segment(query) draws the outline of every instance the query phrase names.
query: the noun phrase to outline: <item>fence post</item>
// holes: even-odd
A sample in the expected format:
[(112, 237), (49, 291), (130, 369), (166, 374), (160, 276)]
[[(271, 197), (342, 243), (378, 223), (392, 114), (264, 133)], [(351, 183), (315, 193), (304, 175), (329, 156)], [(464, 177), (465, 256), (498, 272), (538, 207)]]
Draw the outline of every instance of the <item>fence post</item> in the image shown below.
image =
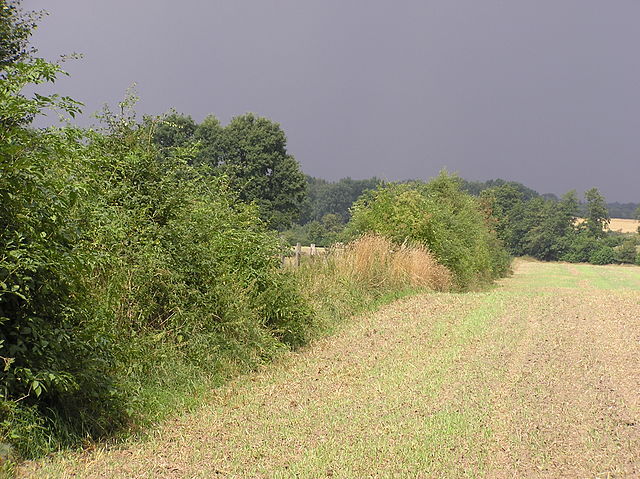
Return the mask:
[(315, 256), (316, 254), (316, 245), (312, 243), (310, 246), (310, 254), (311, 256)]
[(301, 245), (299, 242), (296, 244), (295, 253), (295, 266), (298, 267), (300, 266), (301, 249)]

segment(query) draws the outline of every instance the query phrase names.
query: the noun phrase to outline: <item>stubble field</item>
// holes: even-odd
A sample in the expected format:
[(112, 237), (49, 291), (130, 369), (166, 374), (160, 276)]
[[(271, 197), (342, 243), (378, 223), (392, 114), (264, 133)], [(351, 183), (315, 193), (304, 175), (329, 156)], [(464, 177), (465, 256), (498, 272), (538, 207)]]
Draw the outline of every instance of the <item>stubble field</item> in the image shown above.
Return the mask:
[(518, 260), (514, 266), (515, 274), (487, 292), (461, 294), (436, 293), (406, 298), (344, 325), (336, 335), (325, 339), (214, 392), (203, 407), (167, 423), (145, 440), (79, 454), (68, 454), (23, 466), (21, 477), (166, 478), (259, 477), (269, 478), (454, 477), (640, 477), (640, 267), (573, 265)]
[(637, 233), (640, 226), (640, 220), (615, 218), (611, 218), (608, 230), (623, 233)]

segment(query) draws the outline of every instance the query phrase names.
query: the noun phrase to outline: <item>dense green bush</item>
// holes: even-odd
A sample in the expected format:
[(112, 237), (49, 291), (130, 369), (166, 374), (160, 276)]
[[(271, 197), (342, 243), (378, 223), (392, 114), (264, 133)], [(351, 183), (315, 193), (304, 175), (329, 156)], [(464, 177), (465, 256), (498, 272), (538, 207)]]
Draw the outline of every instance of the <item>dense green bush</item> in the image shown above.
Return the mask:
[(614, 248), (615, 250), (615, 258), (617, 262), (624, 263), (629, 263), (631, 264), (635, 262), (637, 254), (636, 238), (631, 237), (626, 239)]
[(327, 215), (336, 216), (339, 222), (346, 223), (350, 217), (350, 209), (355, 201), (365, 192), (376, 188), (384, 182), (376, 177), (367, 179), (357, 180), (347, 177), (334, 182), (318, 178), (306, 176), (308, 196), (303, 204), (302, 214), (300, 220), (301, 224), (305, 225), (311, 222), (315, 221), (324, 223), (324, 219)]
[(616, 261), (615, 257), (615, 253), (612, 247), (606, 246), (601, 246), (592, 253), (589, 258), (589, 262), (592, 264), (601, 265), (614, 263)]
[(592, 237), (586, 230), (576, 230), (563, 237), (556, 238), (557, 242), (562, 245), (561, 250), (563, 253), (558, 257), (551, 258), (575, 263), (582, 262), (589, 262), (592, 256), (600, 247), (601, 242)]
[(384, 186), (366, 194), (354, 205), (348, 231), (353, 236), (370, 232), (390, 238), (399, 244), (408, 241), (426, 245), (434, 254), (439, 261), (454, 273), (458, 286), (467, 287), (485, 282), (505, 274), (509, 266), (509, 257), (491, 229), (479, 202), (468, 194), (461, 191), (459, 178), (443, 173), (427, 184), (395, 184)]
[(88, 437), (99, 437), (159, 416), (166, 405), (162, 395), (184, 396), (200, 384), (258, 364), (278, 351), (304, 343), (313, 315), (293, 276), (279, 268), (280, 241), (259, 219), (257, 207), (239, 202), (223, 177), (213, 177), (206, 169), (187, 163), (194, 151), (179, 147), (158, 151), (149, 140), (151, 122), (138, 124), (132, 116), (104, 115), (105, 131), (73, 129), (37, 131), (28, 127), (31, 120), (41, 109), (52, 105), (74, 114), (78, 105), (66, 98), (35, 96), (30, 100), (19, 93), (26, 84), (54, 79), (59, 67), (38, 60), (9, 67), (1, 86), (0, 199), (0, 356), (3, 362), (0, 396), (0, 442), (10, 440), (24, 456), (36, 455), (64, 444), (74, 444)]
[(0, 220), (2, 227), (0, 231), (0, 356), (4, 362), (2, 373), (0, 435), (19, 436), (12, 439), (29, 441), (33, 447), (41, 447), (46, 441), (38, 433), (43, 428), (21, 429), (12, 425), (25, 423), (24, 419), (45, 411), (64, 418), (67, 424), (82, 423), (78, 430), (80, 434), (98, 434), (117, 421), (121, 409), (109, 370), (115, 364), (110, 337), (96, 320), (96, 306), (90, 301), (85, 279), (91, 267), (92, 251), (79, 249), (83, 234), (81, 222), (75, 213), (83, 193), (81, 185), (72, 180), (76, 165), (74, 159), (77, 143), (73, 136), (54, 131), (37, 131), (26, 128), (31, 118), (43, 108), (56, 107), (71, 114), (77, 112), (77, 104), (67, 98), (35, 96), (29, 99), (19, 92), (27, 85), (52, 80), (59, 71), (58, 67), (38, 59), (7, 67), (0, 91)]

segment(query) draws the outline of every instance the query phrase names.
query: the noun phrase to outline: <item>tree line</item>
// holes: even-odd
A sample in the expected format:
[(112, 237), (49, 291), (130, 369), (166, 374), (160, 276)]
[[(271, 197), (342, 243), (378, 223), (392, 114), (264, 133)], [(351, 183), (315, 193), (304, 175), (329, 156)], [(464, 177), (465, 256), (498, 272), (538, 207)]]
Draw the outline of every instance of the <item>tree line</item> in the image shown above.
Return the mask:
[[(483, 182), (469, 181), (458, 177), (459, 186), (461, 190), (481, 200), (491, 217), (500, 240), (513, 256), (527, 255), (544, 260), (561, 260), (579, 262), (614, 263), (632, 263), (636, 261), (637, 236), (605, 232), (611, 217), (640, 218), (640, 205), (633, 203), (623, 204), (607, 202), (597, 189), (587, 190), (582, 201), (573, 191), (560, 198), (553, 194), (542, 194), (518, 182), (495, 179)], [(392, 183), (376, 178), (357, 180), (346, 178), (333, 182), (307, 176), (309, 196), (304, 211), (310, 211), (301, 217), (300, 223), (283, 232), (284, 238), (291, 244), (298, 242), (326, 246), (336, 241), (343, 241), (348, 238), (345, 228), (351, 217), (353, 206), (363, 194)], [(414, 180), (400, 183), (415, 184), (425, 183), (419, 180)]]
[(484, 190), (481, 195), (495, 221), (495, 228), (499, 237), (513, 256), (529, 256), (550, 261), (589, 262), (595, 264), (626, 263), (640, 262), (640, 256), (637, 251), (638, 234), (625, 235), (606, 232), (610, 219), (604, 198), (595, 187), (584, 193), (584, 208), (581, 208), (575, 191), (570, 191), (559, 200), (546, 199), (540, 196), (527, 199), (519, 190), (510, 185), (504, 185)]

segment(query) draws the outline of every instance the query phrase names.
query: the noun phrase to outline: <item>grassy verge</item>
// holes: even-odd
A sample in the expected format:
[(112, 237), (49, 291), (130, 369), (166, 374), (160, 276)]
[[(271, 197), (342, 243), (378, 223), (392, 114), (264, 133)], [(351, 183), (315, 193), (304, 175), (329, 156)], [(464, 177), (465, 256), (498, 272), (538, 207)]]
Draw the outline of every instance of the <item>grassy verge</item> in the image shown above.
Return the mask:
[[(303, 323), (283, 322), (289, 329), (276, 330), (277, 337), (289, 334), (302, 339), (298, 345), (335, 333), (355, 314), (376, 308), (400, 298), (433, 289), (444, 290), (451, 286), (451, 276), (447, 269), (438, 264), (425, 248), (399, 247), (380, 237), (366, 236), (346, 246), (341, 254), (331, 256), (321, 261), (309, 262), (293, 272), (286, 273), (300, 292), (300, 299), (310, 308), (312, 321)], [(152, 426), (180, 412), (191, 410), (201, 405), (213, 390), (231, 379), (271, 361), (292, 348), (284, 343), (271, 343), (275, 346), (267, 350), (262, 343), (235, 344), (240, 350), (236, 353), (228, 346), (224, 349), (214, 343), (208, 345), (210, 362), (205, 364), (186, 355), (190, 350), (205, 351), (204, 347), (193, 344), (187, 349), (172, 341), (164, 341), (164, 334), (148, 335), (136, 339), (134, 345), (142, 351), (129, 351), (129, 367), (123, 380), (132, 394), (128, 401), (133, 420), (128, 428), (123, 428), (106, 440), (113, 445), (131, 437), (141, 439), (152, 431)], [(34, 451), (46, 451), (47, 430), (43, 429), (33, 437), (36, 442), (26, 445)], [(195, 337), (191, 341), (203, 339)]]
[(345, 249), (334, 252), (325, 257), (314, 257), (312, 261), (305, 262), (296, 272), (304, 294), (315, 311), (315, 322), (311, 337), (316, 337), (330, 334), (347, 317), (409, 295), (427, 291), (444, 291), (452, 288), (452, 275), (447, 268), (439, 264), (427, 249), (421, 246), (397, 246), (386, 238), (374, 235), (366, 235), (347, 245)]
[[(102, 474), (114, 477), (154, 477), (174, 469), (185, 476), (212, 477), (215, 471), (229, 477), (366, 477), (376, 471), (386, 471), (381, 477), (406, 477), (411, 472), (428, 471), (434, 475), (449, 470), (448, 477), (455, 477), (462, 466), (456, 462), (459, 448), (468, 448), (470, 461), (480, 461), (477, 450), (466, 443), (472, 435), (480, 443), (487, 433), (482, 415), (456, 395), (460, 389), (451, 387), (450, 379), (461, 377), (460, 359), (489, 329), (504, 307), (503, 302), (482, 293), (466, 295), (434, 293), (405, 299), (343, 326), (333, 337), (320, 340), (297, 354), (283, 356), (273, 365), (238, 380), (223, 388), (202, 408), (171, 423), (149, 441), (132, 445), (124, 450), (105, 451), (91, 457), (76, 457), (53, 461), (37, 472), (43, 477), (54, 477), (77, 471), (80, 477)], [(378, 301), (392, 297), (380, 295)]]

